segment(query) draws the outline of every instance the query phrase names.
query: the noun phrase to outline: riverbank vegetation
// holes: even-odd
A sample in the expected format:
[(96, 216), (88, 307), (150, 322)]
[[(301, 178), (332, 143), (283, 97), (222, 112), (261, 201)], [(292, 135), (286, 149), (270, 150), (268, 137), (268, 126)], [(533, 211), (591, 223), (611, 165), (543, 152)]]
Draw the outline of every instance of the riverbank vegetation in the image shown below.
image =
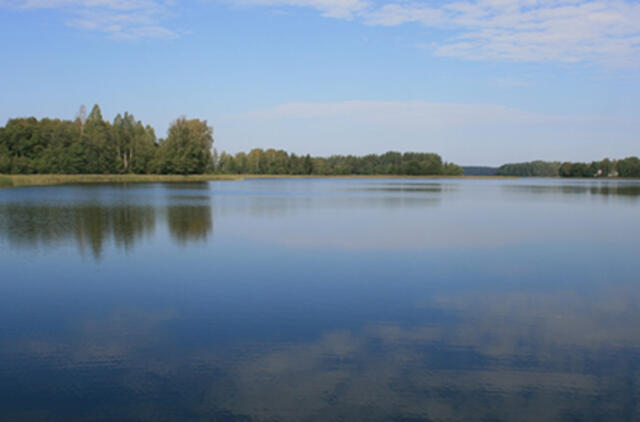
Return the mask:
[[(410, 152), (403, 153), (390, 151), (380, 155), (372, 154), (362, 156), (346, 155), (333, 155), (329, 157), (313, 157), (309, 155), (298, 155), (281, 150), (256, 148), (250, 151), (231, 154), (213, 149), (213, 129), (204, 121), (181, 117), (172, 123), (165, 138), (158, 139), (153, 129), (128, 113), (118, 114), (112, 122), (104, 120), (99, 106), (95, 105), (89, 114), (82, 109), (75, 120), (20, 118), (11, 119), (0, 130), (0, 175), (47, 175), (34, 181), (27, 178), (11, 178), (0, 176), (0, 186), (68, 183), (72, 179), (77, 182), (108, 181), (152, 181), (138, 176), (145, 175), (208, 175), (206, 180), (213, 180), (211, 175), (240, 177), (240, 175), (395, 176), (462, 176), (463, 168), (455, 164), (444, 162), (438, 154)], [(640, 177), (640, 158), (631, 157), (619, 160), (605, 160), (588, 163), (556, 162), (537, 161), (506, 164), (496, 169), (481, 167), (468, 167), (469, 175), (488, 175), (526, 177)], [(80, 178), (54, 175), (85, 175)], [(152, 178), (161, 182), (166, 179)]]
[(254, 149), (248, 153), (241, 152), (234, 155), (223, 153), (218, 156), (214, 151), (215, 172), (223, 174), (325, 175), (407, 175), (411, 176), (430, 175), (445, 175), (458, 176), (463, 174), (462, 168), (454, 164), (443, 162), (439, 155), (432, 153), (410, 153), (388, 152), (380, 155), (372, 154), (364, 156), (342, 155), (334, 155), (327, 158), (323, 157), (299, 156), (295, 154), (289, 154), (285, 151), (272, 149), (265, 150), (259, 149)]
[[(108, 183), (186, 183), (199, 182), (241, 180), (256, 178), (312, 178), (316, 177), (331, 178), (407, 178), (411, 177), (420, 178), (445, 178), (453, 176), (439, 175), (414, 176), (400, 175), (299, 175), (285, 174), (281, 175), (271, 174), (212, 174), (190, 175), (177, 175), (147, 174), (143, 175), (133, 174), (99, 174), (95, 175), (81, 174), (72, 175), (44, 174), (32, 174), (28, 175), (0, 175), (0, 188), (55, 185), (68, 184)], [(485, 176), (463, 176), (472, 179), (483, 179)]]
[(142, 174), (157, 173), (190, 174), (205, 173), (211, 164), (212, 130), (205, 121), (180, 118), (172, 123), (166, 139), (157, 140), (152, 127), (144, 125), (128, 113), (118, 114), (112, 124), (103, 119), (100, 109), (96, 104), (86, 118), (82, 111), (74, 121), (54, 119), (17, 118), (9, 120), (5, 127), (0, 128), (0, 173), (9, 174)]
[(534, 161), (530, 162), (505, 164), (499, 167), (496, 171), (496, 175), (503, 176), (530, 177), (557, 177), (559, 168), (562, 163), (556, 162)]
[(247, 176), (235, 175), (221, 175), (213, 174), (191, 175), (159, 175), (125, 174), (77, 174), (73, 175), (53, 174), (33, 174), (25, 175), (17, 174), (15, 175), (0, 175), (0, 187), (44, 186), (49, 185), (69, 184), (80, 183), (146, 183), (150, 182), (161, 183), (202, 182), (218, 180), (242, 180)]
[(556, 162), (534, 161), (530, 162), (506, 164), (502, 166), (496, 171), (496, 175), (503, 176), (532, 177), (554, 177), (577, 178), (590, 178), (609, 177), (636, 178), (640, 177), (640, 159), (636, 157), (630, 157), (618, 160), (614, 160), (606, 159), (589, 163), (575, 162)]
[(234, 175), (242, 174), (285, 175), (462, 175), (462, 168), (454, 164), (443, 162), (439, 155), (432, 153), (408, 153), (390, 152), (380, 155), (315, 157), (290, 154), (285, 151), (272, 149), (254, 149), (247, 153), (228, 154), (212, 151), (213, 129), (203, 120), (180, 118), (171, 124), (166, 139), (157, 139), (153, 128), (138, 121), (130, 113), (118, 114), (112, 122), (104, 121), (99, 105), (95, 105), (88, 115), (82, 110), (75, 120), (19, 118), (9, 120), (5, 127), (0, 127), (0, 174), (169, 174), (211, 174)]

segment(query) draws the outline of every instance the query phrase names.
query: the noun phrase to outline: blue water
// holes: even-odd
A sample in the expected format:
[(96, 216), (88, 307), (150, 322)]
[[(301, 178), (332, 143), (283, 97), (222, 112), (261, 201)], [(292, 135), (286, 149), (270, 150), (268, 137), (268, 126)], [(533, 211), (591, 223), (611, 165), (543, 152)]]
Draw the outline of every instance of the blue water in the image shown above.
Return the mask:
[(263, 421), (640, 420), (640, 182), (539, 179), (501, 180), (418, 179), (262, 179), (194, 184), (77, 185), (0, 189), (0, 420), (15, 421)]

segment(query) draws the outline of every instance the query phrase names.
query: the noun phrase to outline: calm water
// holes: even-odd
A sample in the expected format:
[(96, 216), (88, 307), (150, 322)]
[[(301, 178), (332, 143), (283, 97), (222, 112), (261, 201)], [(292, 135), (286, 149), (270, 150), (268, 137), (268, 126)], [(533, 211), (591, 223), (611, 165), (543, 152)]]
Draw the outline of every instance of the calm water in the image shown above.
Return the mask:
[(640, 420), (640, 182), (621, 181), (505, 180), (264, 180), (199, 184), (84, 185), (0, 190), (0, 420), (271, 421)]

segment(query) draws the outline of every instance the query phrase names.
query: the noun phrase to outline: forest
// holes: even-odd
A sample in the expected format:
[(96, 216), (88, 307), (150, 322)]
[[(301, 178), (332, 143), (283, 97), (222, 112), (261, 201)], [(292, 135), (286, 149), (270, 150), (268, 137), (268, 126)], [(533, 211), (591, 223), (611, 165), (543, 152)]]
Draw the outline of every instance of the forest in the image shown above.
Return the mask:
[[(179, 118), (170, 125), (166, 138), (158, 139), (152, 127), (139, 121), (130, 113), (118, 114), (112, 122), (104, 120), (99, 106), (95, 105), (88, 114), (82, 109), (75, 120), (23, 118), (10, 119), (4, 127), (0, 127), (0, 174), (227, 174), (304, 175), (441, 175), (456, 176), (463, 175), (463, 168), (455, 164), (444, 162), (438, 154), (413, 152), (390, 152), (362, 156), (346, 155), (335, 155), (324, 157), (291, 154), (283, 150), (257, 148), (250, 151), (231, 154), (213, 149), (213, 128), (204, 120)], [(469, 175), (489, 175), (527, 177), (640, 177), (640, 160), (636, 156), (618, 160), (606, 159), (589, 163), (536, 161), (506, 164), (496, 169), (481, 167), (468, 167)]]
[(301, 156), (274, 149), (254, 149), (247, 153), (230, 154), (213, 150), (213, 129), (203, 120), (180, 118), (171, 123), (166, 139), (158, 139), (152, 127), (144, 124), (129, 113), (118, 114), (111, 123), (103, 119), (99, 106), (95, 105), (87, 116), (83, 109), (75, 120), (20, 118), (11, 119), (0, 130), (0, 174), (202, 174), (206, 173), (229, 174), (336, 175), (462, 175), (462, 168), (454, 164), (443, 162), (440, 156), (434, 153), (390, 152), (381, 155), (314, 157), (307, 155)]
[(576, 162), (556, 162), (534, 161), (530, 162), (506, 164), (498, 168), (495, 175), (504, 176), (531, 177), (562, 177), (585, 178), (612, 177), (617, 177), (636, 178), (640, 177), (640, 159), (637, 157), (628, 157), (623, 159), (617, 160), (604, 159), (600, 161), (594, 161), (590, 163)]
[(530, 177), (559, 177), (558, 169), (562, 163), (556, 162), (548, 162), (537, 160), (537, 161), (518, 163), (511, 163), (502, 165), (497, 169), (495, 174), (501, 176)]
[(166, 139), (157, 140), (153, 129), (136, 120), (131, 113), (117, 114), (112, 123), (103, 119), (100, 109), (96, 104), (86, 117), (82, 111), (74, 121), (55, 119), (18, 118), (9, 120), (5, 127), (0, 128), (0, 174), (91, 174), (156, 173), (197, 174), (206, 172), (211, 167), (211, 149), (213, 142), (213, 131), (206, 121), (179, 118), (171, 124)]
[(272, 149), (254, 149), (247, 153), (241, 152), (233, 155), (222, 152), (219, 156), (214, 150), (214, 158), (216, 172), (223, 174), (260, 174), (325, 175), (463, 175), (462, 168), (454, 164), (443, 162), (439, 155), (432, 153), (402, 153), (390, 151), (380, 155), (370, 154), (365, 156), (341, 155), (333, 155), (329, 157), (323, 157), (299, 156), (295, 154), (289, 154), (285, 151)]

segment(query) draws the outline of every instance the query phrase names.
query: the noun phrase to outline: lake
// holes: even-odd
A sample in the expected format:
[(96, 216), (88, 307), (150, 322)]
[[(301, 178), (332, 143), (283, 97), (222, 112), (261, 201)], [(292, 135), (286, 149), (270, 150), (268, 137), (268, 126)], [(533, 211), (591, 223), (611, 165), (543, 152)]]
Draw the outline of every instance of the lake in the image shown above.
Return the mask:
[(79, 185), (0, 189), (0, 421), (419, 421), (640, 420), (640, 181), (535, 179), (270, 179), (184, 184)]

